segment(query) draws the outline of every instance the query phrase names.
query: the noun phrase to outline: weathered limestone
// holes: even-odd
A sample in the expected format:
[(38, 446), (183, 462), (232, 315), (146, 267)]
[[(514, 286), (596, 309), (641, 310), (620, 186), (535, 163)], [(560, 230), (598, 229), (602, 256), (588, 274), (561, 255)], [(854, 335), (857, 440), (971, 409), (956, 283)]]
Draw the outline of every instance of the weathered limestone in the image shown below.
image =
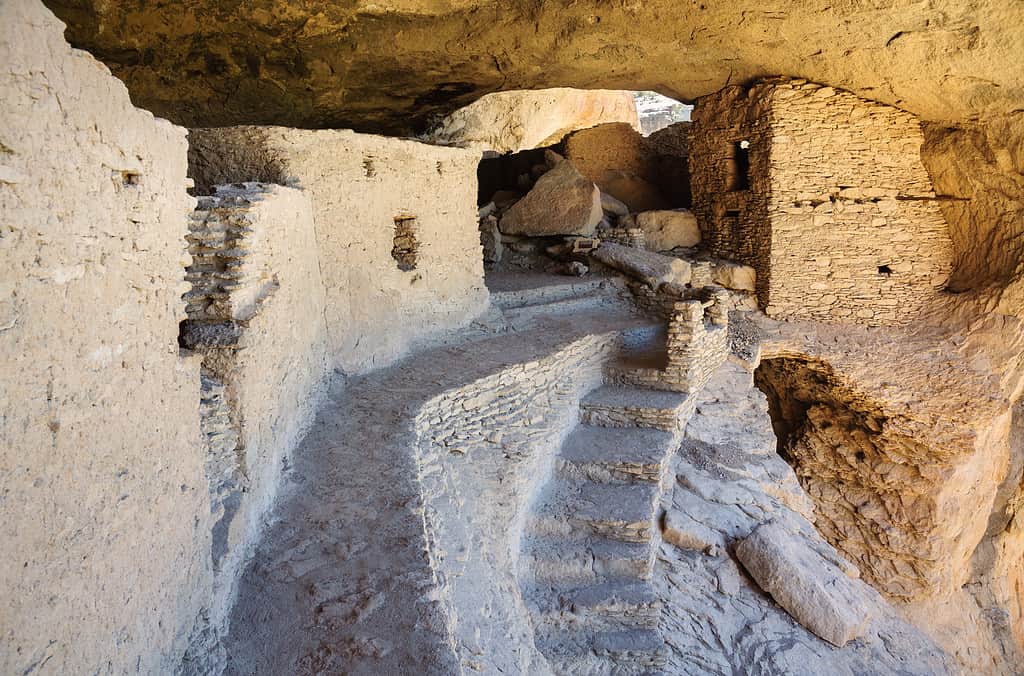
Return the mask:
[(736, 556), (762, 589), (766, 591), (798, 621), (812, 632), (839, 647), (863, 635), (874, 616), (877, 595), (864, 584), (855, 585), (840, 568), (807, 546), (779, 523), (769, 522), (758, 527), (736, 546)]
[(735, 86), (701, 100), (695, 109), (690, 148), (690, 166), (694, 179), (694, 209), (712, 254), (755, 267), (759, 300), (769, 316), (880, 325), (905, 323), (920, 315), (925, 306), (936, 298), (952, 268), (952, 244), (928, 176), (921, 163), (920, 151), (923, 140), (917, 119), (900, 110), (865, 101), (845, 92), (800, 81), (779, 81), (757, 85), (748, 92)]
[(696, 218), (693, 213), (687, 210), (656, 210), (637, 213), (632, 217), (637, 227), (643, 231), (647, 249), (654, 251), (666, 251), (677, 247), (690, 248), (697, 246), (701, 241), (701, 233)]
[[(486, 304), (475, 201), (475, 176), (479, 157), (473, 151), (430, 146), (417, 142), (362, 135), (348, 131), (287, 129), (275, 127), (240, 127), (191, 131), (190, 137), (190, 170), (201, 192), (213, 185), (252, 180), (298, 185), (308, 192), (312, 203), (317, 245), (326, 293), (325, 315), (330, 334), (330, 361), (347, 372), (361, 372), (396, 359), (415, 343), (463, 325), (482, 312)], [(417, 243), (415, 269), (405, 269), (393, 255), (398, 226), (410, 219)]]
[(178, 322), (184, 315), (187, 217), (195, 202), (186, 194), (186, 131), (131, 105), (126, 87), (88, 54), (70, 48), (63, 39), (63, 26), (40, 2), (9, 0), (0, 7), (0, 346), (0, 539), (0, 673), (172, 673), (210, 584), (209, 498), (199, 424), (200, 378), (198, 360), (178, 352)]
[(529, 193), (509, 208), (502, 216), (499, 227), (503, 234), (536, 236), (559, 235), (592, 235), (602, 218), (601, 193), (595, 185), (579, 173), (571, 162), (562, 161), (557, 163), (539, 179)]
[(501, 92), (485, 95), (471, 104), (448, 115), (424, 137), (428, 142), (502, 153), (513, 153), (528, 149), (550, 146), (560, 142), (569, 132), (608, 123), (622, 123), (639, 130), (639, 122), (632, 92), (626, 91), (555, 88), (550, 89)]
[(654, 289), (665, 283), (685, 285), (690, 281), (690, 264), (681, 259), (612, 243), (604, 243), (590, 255), (602, 263), (644, 282)]

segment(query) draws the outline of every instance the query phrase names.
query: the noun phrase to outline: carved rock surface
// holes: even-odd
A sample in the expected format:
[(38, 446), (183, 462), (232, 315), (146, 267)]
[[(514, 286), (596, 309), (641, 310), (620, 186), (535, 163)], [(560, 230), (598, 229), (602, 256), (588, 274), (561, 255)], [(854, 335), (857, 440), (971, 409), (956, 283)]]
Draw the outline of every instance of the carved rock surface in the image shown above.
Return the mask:
[(562, 161), (540, 177), (534, 187), (525, 197), (514, 204), (502, 217), (499, 227), (503, 234), (512, 235), (546, 236), (551, 235), (592, 235), (603, 214), (601, 206), (600, 192), (596, 186), (580, 174), (570, 162)]

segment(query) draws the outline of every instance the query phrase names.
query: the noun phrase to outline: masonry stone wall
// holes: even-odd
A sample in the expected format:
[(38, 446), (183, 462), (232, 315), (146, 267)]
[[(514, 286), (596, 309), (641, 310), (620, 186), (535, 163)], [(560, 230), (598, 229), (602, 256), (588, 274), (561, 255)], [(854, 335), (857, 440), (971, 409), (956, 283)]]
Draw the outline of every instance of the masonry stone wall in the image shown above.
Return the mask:
[[(477, 229), (476, 172), (480, 154), (470, 150), (436, 147), (411, 141), (332, 130), (304, 130), (273, 127), (238, 127), (194, 130), (190, 134), (190, 171), (200, 192), (208, 192), (212, 185), (248, 180), (271, 182), (301, 187), (311, 195), (319, 255), (326, 292), (326, 311), (332, 364), (349, 373), (362, 372), (387, 364), (408, 351), (416, 342), (467, 323), (485, 309), (488, 297), (483, 281), (483, 261)], [(394, 258), (396, 226), (414, 219), (415, 263)]]
[[(222, 387), (224, 404), (214, 407), (202, 418), (211, 442), (207, 465), (213, 514), (211, 556), (214, 571), (213, 590), (195, 634), (222, 632), (241, 568), (260, 535), (261, 526), (277, 492), (290, 455), (311, 424), (324, 393), (328, 366), (328, 337), (325, 316), (325, 296), (309, 195), (301, 190), (269, 184), (247, 183), (217, 187), (215, 196), (202, 197), (192, 217), (189, 239), (193, 262), (188, 268), (193, 290), (185, 294), (190, 319), (182, 326), (182, 341), (203, 356), (204, 385), (214, 393)], [(218, 649), (193, 636), (193, 651), (185, 663), (192, 673), (207, 673)], [(236, 442), (229, 455), (222, 447), (226, 436)], [(212, 648), (213, 655), (202, 653), (204, 647)]]
[(434, 398), (425, 404), (417, 417), (419, 482), (423, 493), (429, 554), (448, 610), (448, 630), (464, 669), (488, 674), (517, 664), (518, 673), (535, 673), (545, 661), (534, 649), (530, 619), (521, 601), (515, 570), (526, 513), (537, 490), (548, 476), (564, 436), (579, 420), (578, 403), (583, 394), (602, 383), (602, 366), (617, 350), (623, 337), (611, 332), (581, 337), (542, 359), (521, 363)]
[(690, 160), (695, 189), (694, 208), (713, 254), (755, 266), (759, 300), (769, 316), (882, 325), (903, 323), (916, 316), (943, 287), (952, 267), (952, 244), (929, 179), (919, 157), (923, 139), (917, 118), (897, 109), (863, 100), (851, 94), (800, 81), (777, 81), (748, 88), (732, 87), (701, 100), (695, 111)]
[(70, 48), (63, 39), (64, 26), (39, 1), (6, 0), (0, 23), (0, 331), (0, 577), (0, 673), (172, 673), (209, 586), (209, 502), (200, 429), (199, 358), (180, 355), (177, 323), (184, 317), (187, 216), (195, 204), (186, 191), (186, 131), (132, 106), (126, 88), (90, 55)]
[(723, 288), (710, 286), (699, 289), (687, 289), (684, 298), (645, 286), (637, 283), (630, 288), (638, 307), (648, 314), (665, 319), (667, 324), (663, 364), (648, 367), (612, 366), (607, 369), (605, 379), (608, 384), (634, 386), (651, 389), (689, 393), (697, 392), (704, 387), (715, 370), (725, 362), (729, 355), (730, 349), (728, 312), (735, 307), (734, 294)]

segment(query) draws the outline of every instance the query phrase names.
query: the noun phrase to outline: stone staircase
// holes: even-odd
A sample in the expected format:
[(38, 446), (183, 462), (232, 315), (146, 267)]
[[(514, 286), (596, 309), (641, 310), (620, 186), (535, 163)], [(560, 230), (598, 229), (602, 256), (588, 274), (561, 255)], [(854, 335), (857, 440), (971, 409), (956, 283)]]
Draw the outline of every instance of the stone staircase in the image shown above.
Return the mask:
[(524, 324), (545, 316), (565, 316), (599, 309), (611, 303), (620, 302), (626, 286), (617, 278), (599, 277), (583, 280), (563, 277), (552, 280), (545, 279), (543, 284), (491, 291), (491, 305), (500, 310), (507, 322), (513, 326)]
[[(652, 330), (624, 348), (622, 356), (606, 368), (606, 384), (589, 393), (580, 403), (580, 423), (566, 439), (556, 459), (554, 475), (537, 499), (524, 534), (520, 568), (521, 590), (534, 616), (535, 644), (556, 674), (641, 674), (657, 672), (666, 659), (665, 643), (658, 629), (661, 605), (649, 584), (659, 537), (657, 520), (669, 462), (680, 442), (682, 431), (695, 406), (691, 395), (615, 384), (637, 354), (657, 350), (664, 333)], [(647, 359), (638, 368), (648, 367)]]

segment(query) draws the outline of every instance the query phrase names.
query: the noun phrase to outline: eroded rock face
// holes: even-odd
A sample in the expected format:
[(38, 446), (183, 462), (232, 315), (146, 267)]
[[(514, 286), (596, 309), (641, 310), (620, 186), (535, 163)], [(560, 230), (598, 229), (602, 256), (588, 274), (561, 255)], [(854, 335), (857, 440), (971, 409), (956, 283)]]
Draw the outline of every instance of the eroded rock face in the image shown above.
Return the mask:
[(70, 25), (69, 40), (99, 56), (127, 83), (135, 103), (187, 126), (263, 123), (401, 131), (421, 124), (433, 114), (446, 114), (492, 91), (557, 86), (620, 89), (655, 89), (687, 100), (773, 72), (795, 74), (903, 108), (931, 120), (957, 120), (1018, 110), (1024, 97), (1017, 56), (1024, 52), (1024, 6), (1012, 0), (939, 0), (926, 5), (905, 0), (889, 0), (871, 5), (802, 0), (769, 9), (757, 3), (706, 3), (654, 0), (611, 7), (599, 0), (538, 2), (534, 0), (384, 0), (380, 2), (331, 4), (278, 0), (252, 5), (216, 0), (193, 0), (156, 6), (121, 0), (51, 0), (47, 4)]
[(589, 91), (564, 88), (503, 92), (489, 94), (448, 116), (425, 137), (430, 142), (504, 153), (511, 153), (557, 144), (569, 132), (607, 123), (623, 123), (634, 129), (639, 127), (637, 112), (632, 92), (600, 90)]
[[(1024, 113), (989, 121), (988, 125), (971, 125), (958, 128), (940, 124), (925, 124), (921, 156), (940, 199), (942, 213), (949, 225), (956, 256), (954, 271), (948, 286), (955, 291), (977, 289), (987, 284), (1003, 282), (1019, 274), (1018, 267), (1022, 254), (1021, 236), (1024, 232)], [(1002, 304), (1001, 311), (1011, 315), (1024, 306), (1024, 298), (1018, 290)]]

